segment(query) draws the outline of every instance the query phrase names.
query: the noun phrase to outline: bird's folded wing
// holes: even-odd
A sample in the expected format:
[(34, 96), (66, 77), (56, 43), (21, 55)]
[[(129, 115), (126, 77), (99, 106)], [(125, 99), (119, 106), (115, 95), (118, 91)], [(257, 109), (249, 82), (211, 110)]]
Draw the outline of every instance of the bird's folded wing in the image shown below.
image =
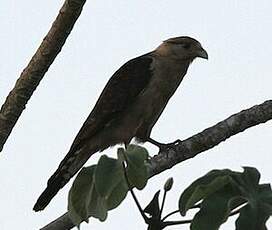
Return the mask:
[(127, 107), (134, 102), (142, 90), (144, 90), (150, 81), (152, 74), (151, 66), (153, 59), (149, 54), (147, 54), (131, 60), (126, 63), (115, 72), (106, 85), (92, 111), (84, 123), (76, 137), (73, 143), (69, 152), (73, 152), (77, 150), (80, 146), (83, 140), (91, 138), (93, 135), (118, 116), (118, 114), (126, 110)]

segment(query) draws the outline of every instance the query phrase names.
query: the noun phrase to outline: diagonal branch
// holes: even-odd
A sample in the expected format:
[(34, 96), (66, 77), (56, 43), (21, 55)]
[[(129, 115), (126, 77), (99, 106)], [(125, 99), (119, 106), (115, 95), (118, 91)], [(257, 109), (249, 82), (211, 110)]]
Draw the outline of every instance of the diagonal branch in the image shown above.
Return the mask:
[(3, 147), (16, 123), (30, 98), (57, 55), (60, 51), (71, 31), (82, 10), (84, 4), (87, 0), (66, 0), (51, 28), (27, 66), (23, 71), (20, 76), (11, 92), (10, 92), (0, 110), (0, 152), (2, 151)]
[(71, 220), (67, 212), (61, 216), (44, 227), (39, 230), (67, 230), (71, 229), (75, 226)]
[[(160, 173), (167, 169), (168, 169), (181, 162), (194, 157), (200, 153), (212, 148), (232, 136), (244, 131), (246, 129), (268, 121), (272, 119), (272, 100), (268, 100), (262, 104), (254, 106), (250, 108), (233, 115), (228, 118), (205, 130), (187, 139), (182, 141), (173, 148), (170, 149), (166, 152), (162, 152), (162, 153), (151, 158), (149, 162), (149, 178)], [(74, 226), (69, 218), (68, 213), (66, 213), (54, 221), (41, 229), (42, 230), (65, 230), (70, 229)]]
[(261, 104), (252, 107), (235, 114), (211, 127), (210, 127), (195, 135), (187, 139), (182, 141), (173, 148), (166, 153), (161, 154), (154, 156), (150, 162), (149, 167), (149, 173), (150, 177), (160, 173), (165, 170), (171, 168), (175, 165), (181, 162), (194, 157), (200, 153), (212, 148), (230, 137), (235, 135), (249, 128), (266, 122), (272, 119), (272, 100), (268, 100)]

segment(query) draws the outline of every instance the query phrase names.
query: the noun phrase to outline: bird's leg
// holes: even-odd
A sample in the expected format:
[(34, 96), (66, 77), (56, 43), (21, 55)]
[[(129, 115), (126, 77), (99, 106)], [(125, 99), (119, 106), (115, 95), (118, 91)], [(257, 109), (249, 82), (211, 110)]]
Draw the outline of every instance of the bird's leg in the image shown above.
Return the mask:
[(179, 140), (179, 139), (173, 142), (165, 144), (163, 143), (159, 143), (161, 142), (156, 141), (153, 139), (149, 137), (148, 136), (147, 141), (155, 145), (159, 148), (159, 153), (175, 147), (175, 146), (181, 142), (181, 140)]
[(175, 145), (173, 146), (180, 144), (182, 141), (179, 139), (177, 139), (177, 140), (171, 143), (168, 144), (173, 145)]
[(168, 144), (161, 143), (149, 137), (148, 136), (147, 141), (150, 142), (152, 144), (157, 146), (160, 150), (166, 148), (164, 147)]

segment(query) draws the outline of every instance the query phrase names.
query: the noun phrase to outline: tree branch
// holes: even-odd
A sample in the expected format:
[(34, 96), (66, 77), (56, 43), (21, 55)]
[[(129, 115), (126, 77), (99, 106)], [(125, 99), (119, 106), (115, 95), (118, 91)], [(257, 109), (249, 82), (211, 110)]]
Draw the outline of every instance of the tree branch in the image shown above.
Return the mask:
[(84, 4), (87, 0), (66, 0), (51, 28), (27, 66), (23, 71), (20, 76), (11, 92), (10, 92), (0, 110), (0, 152), (2, 151), (3, 147), (9, 136), (12, 130), (30, 98), (57, 55), (60, 51), (72, 29), (82, 10)]
[(211, 127), (206, 129), (199, 133), (187, 139), (182, 141), (174, 147), (163, 153), (155, 156), (152, 159), (149, 163), (149, 173), (150, 177), (151, 177), (173, 167), (175, 165), (181, 162), (189, 159), (194, 157), (200, 153), (212, 148), (230, 137), (235, 135), (249, 128), (266, 122), (272, 119), (272, 100), (268, 100), (261, 104), (242, 111), (233, 115)]
[(71, 229), (76, 226), (72, 223), (72, 222), (67, 212), (61, 216), (44, 227), (39, 230), (67, 230)]
[[(167, 169), (169, 169), (175, 165), (181, 162), (194, 157), (200, 153), (212, 148), (228, 138), (239, 133), (244, 131), (246, 129), (268, 121), (272, 119), (272, 100), (268, 100), (262, 104), (254, 106), (250, 108), (233, 115), (228, 118), (205, 130), (187, 139), (182, 141), (174, 147), (151, 158), (148, 164), (149, 166), (149, 178), (160, 173)], [(74, 226), (66, 213), (65, 214), (43, 228), (40, 230), (65, 230), (70, 229)]]

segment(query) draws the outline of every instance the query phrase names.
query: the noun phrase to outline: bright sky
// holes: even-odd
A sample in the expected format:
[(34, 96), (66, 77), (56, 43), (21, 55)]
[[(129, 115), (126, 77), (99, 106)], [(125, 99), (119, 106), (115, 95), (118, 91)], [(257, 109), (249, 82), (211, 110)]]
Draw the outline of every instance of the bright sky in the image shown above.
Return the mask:
[[(79, 129), (91, 110), (107, 80), (127, 60), (150, 51), (159, 45), (161, 41), (174, 36), (188, 35), (197, 38), (209, 54), (209, 61), (199, 59), (192, 64), (185, 78), (153, 130), (152, 137), (158, 141), (167, 142), (186, 138), (214, 124), (239, 111), (272, 98), (271, 84), (272, 20), (272, 0), (256, 0), (240, 1), (234, 0), (214, 1), (210, 0), (202, 1), (159, 0), (107, 1), (92, 0), (87, 2), (82, 13), (62, 51), (37, 89), (15, 127), (0, 157), (0, 190), (1, 204), (0, 217), (1, 229), (37, 229), (45, 225), (66, 211), (68, 191), (71, 183), (64, 188), (43, 212), (33, 213), (32, 207), (45, 186), (47, 181), (65, 155)], [(271, 157), (272, 122), (245, 131), (214, 148), (150, 180), (145, 190), (136, 194), (143, 206), (151, 200), (154, 193), (161, 188), (168, 177), (174, 177), (174, 187), (167, 200), (165, 214), (176, 209), (179, 195), (190, 182), (215, 168), (228, 168), (241, 171), (241, 166), (255, 166), (262, 172), (261, 182), (272, 183)], [(64, 1), (54, 1), (28, 0), (24, 1), (2, 0), (0, 8), (0, 23), (1, 27), (0, 44), (1, 55), (0, 74), (0, 105), (4, 102), (5, 98), (14, 85), (17, 78), (32, 56), (50, 27)], [(121, 223), (123, 229), (144, 229), (145, 226), (129, 194), (126, 201), (117, 209), (109, 213), (108, 220), (104, 223), (91, 219), (89, 225), (83, 223), (81, 230), (90, 229), (102, 230), (119, 229)], [(233, 221), (221, 228), (225, 230), (234, 229)], [(146, 143), (151, 154), (156, 153), (157, 149)], [(94, 156), (86, 165), (94, 164), (98, 158)], [(115, 151), (107, 150), (103, 153), (109, 153), (114, 156)], [(188, 226), (168, 229), (188, 229)]]

